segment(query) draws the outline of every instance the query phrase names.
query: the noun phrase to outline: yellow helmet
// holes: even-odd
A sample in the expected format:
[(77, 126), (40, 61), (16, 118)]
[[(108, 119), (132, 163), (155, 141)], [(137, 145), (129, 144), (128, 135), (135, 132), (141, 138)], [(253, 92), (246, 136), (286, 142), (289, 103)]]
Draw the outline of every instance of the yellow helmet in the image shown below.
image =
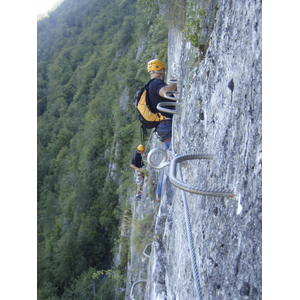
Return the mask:
[(139, 145), (137, 148), (137, 150), (138, 150), (142, 152), (146, 151), (145, 150), (145, 147), (143, 145)]
[(159, 60), (157, 59), (155, 59), (148, 62), (148, 69), (147, 67), (148, 72), (152, 71), (156, 71), (160, 70), (164, 68), (165, 70), (165, 67), (163, 63)]

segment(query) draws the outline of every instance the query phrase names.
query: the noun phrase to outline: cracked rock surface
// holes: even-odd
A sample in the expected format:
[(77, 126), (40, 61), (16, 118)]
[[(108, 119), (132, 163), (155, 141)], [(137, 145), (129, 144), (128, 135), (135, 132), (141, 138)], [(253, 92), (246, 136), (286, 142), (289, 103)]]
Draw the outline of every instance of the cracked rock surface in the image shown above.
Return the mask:
[[(223, 1), (219, 1), (217, 14), (209, 45), (204, 59), (200, 62), (192, 63), (190, 58), (195, 56), (195, 51), (188, 42), (184, 41), (182, 32), (172, 28), (169, 33), (169, 77), (177, 68), (179, 77), (178, 88), (182, 102), (181, 114), (174, 115), (174, 151), (179, 154), (202, 153), (215, 155), (213, 160), (189, 160), (187, 165), (182, 168), (183, 181), (187, 184), (205, 189), (224, 190), (234, 190), (235, 197), (209, 197), (186, 192), (197, 267), (203, 299), (261, 299), (262, 295), (262, 62), (262, 10), (262, 1), (238, 0)], [(155, 240), (153, 244), (150, 259), (145, 260), (145, 275), (147, 283), (135, 293), (142, 299), (168, 299), (172, 300), (197, 299), (186, 226), (185, 211), (181, 190), (172, 185), (167, 175), (165, 176), (161, 203), (155, 221)], [(154, 137), (150, 147), (163, 147)], [(169, 167), (165, 167), (165, 174), (169, 172)]]

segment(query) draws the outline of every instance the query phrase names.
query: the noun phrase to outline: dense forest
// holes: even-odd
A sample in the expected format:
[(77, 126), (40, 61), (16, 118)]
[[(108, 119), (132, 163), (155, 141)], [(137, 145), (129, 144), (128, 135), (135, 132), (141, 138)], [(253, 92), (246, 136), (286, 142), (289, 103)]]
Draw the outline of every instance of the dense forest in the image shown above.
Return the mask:
[[(122, 286), (124, 287), (128, 252), (124, 246), (121, 255), (121, 261), (116, 267), (113, 263), (113, 258), (119, 248), (121, 219), (126, 211), (126, 197), (134, 192), (133, 173), (129, 165), (136, 147), (141, 141), (140, 126), (132, 100), (134, 92), (150, 79), (145, 66), (150, 59), (159, 58), (167, 65), (168, 17), (162, 18), (160, 2), (127, 0), (64, 0), (56, 8), (39, 19), (37, 25), (37, 197), (37, 299), (115, 299), (116, 292), (119, 299), (123, 299)], [(128, 99), (125, 110), (119, 103), (124, 92)], [(114, 171), (110, 171), (112, 164)]]

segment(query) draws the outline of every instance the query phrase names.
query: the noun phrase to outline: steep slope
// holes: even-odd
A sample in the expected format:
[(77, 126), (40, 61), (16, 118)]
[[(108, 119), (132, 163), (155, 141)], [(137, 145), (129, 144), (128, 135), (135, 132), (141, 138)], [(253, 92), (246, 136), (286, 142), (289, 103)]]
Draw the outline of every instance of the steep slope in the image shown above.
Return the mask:
[[(132, 170), (129, 166), (132, 154), (140, 140), (140, 126), (132, 101), (127, 101), (122, 108), (118, 105), (124, 90), (130, 99), (148, 74), (145, 68), (147, 57), (143, 57), (145, 50), (156, 53), (158, 47), (161, 60), (167, 53), (167, 27), (160, 28), (159, 34), (152, 24), (147, 22), (138, 8), (136, 0), (66, 0), (53, 11), (37, 23), (37, 218), (37, 299), (69, 299), (70, 295), (82, 299), (109, 299), (115, 296), (116, 286), (120, 287), (118, 274), (124, 274), (127, 261), (126, 253), (122, 254), (119, 266), (110, 273), (113, 267), (113, 251), (118, 248), (118, 241), (120, 221), (124, 212), (124, 196), (130, 189), (134, 189), (131, 178)], [(144, 42), (143, 47), (138, 48), (141, 38)], [(119, 300), (125, 296), (118, 293)]]
[[(172, 28), (169, 33), (169, 76), (175, 73), (179, 75), (178, 89), (182, 100), (182, 113), (174, 117), (174, 149), (177, 154), (204, 153), (215, 154), (214, 159), (209, 161), (197, 160), (189, 161), (187, 166), (182, 168), (183, 181), (190, 185), (212, 189), (234, 189), (235, 197), (211, 197), (185, 192), (190, 215), (191, 231), (194, 243), (196, 265), (199, 276), (202, 299), (261, 299), (262, 295), (262, 127), (262, 74), (261, 63), (262, 55), (261, 32), (262, 1), (219, 1), (213, 30), (205, 57), (201, 62), (193, 62), (192, 58), (198, 53), (184, 38), (183, 33)], [(138, 280), (144, 279), (148, 282), (134, 286), (134, 296), (146, 299), (197, 299), (186, 225), (182, 192), (172, 184), (167, 176), (165, 176), (162, 201), (153, 223), (154, 237), (150, 258), (143, 257), (132, 250), (132, 257), (127, 278), (132, 281), (127, 285), (126, 299), (130, 299), (131, 286)], [(132, 202), (133, 215), (141, 220), (148, 211), (155, 211), (155, 203), (150, 201), (146, 186), (141, 203)], [(162, 147), (154, 136), (151, 143), (151, 148)], [(168, 166), (165, 175), (170, 171)]]

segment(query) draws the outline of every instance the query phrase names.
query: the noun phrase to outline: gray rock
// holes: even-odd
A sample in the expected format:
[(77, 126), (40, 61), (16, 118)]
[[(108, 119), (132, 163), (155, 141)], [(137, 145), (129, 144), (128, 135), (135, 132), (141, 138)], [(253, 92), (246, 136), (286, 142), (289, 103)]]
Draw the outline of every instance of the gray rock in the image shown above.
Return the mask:
[[(261, 299), (262, 295), (262, 63), (262, 43), (261, 39), (262, 21), (262, 1), (223, 1), (219, 2), (217, 15), (209, 46), (204, 60), (193, 66), (191, 59), (197, 52), (183, 37), (182, 32), (171, 28), (169, 34), (169, 75), (174, 71), (179, 73), (178, 89), (181, 93), (182, 103), (182, 115), (174, 115), (174, 142), (175, 152), (179, 154), (200, 153), (215, 153), (214, 159), (209, 161), (192, 160), (188, 162), (187, 168), (182, 168), (183, 181), (191, 185), (213, 189), (234, 189), (235, 198), (219, 197), (207, 197), (186, 192), (195, 251), (195, 255), (203, 299)], [(144, 299), (197, 299), (187, 234), (185, 216), (181, 190), (172, 185), (169, 179), (165, 175), (161, 205), (154, 220), (156, 239), (153, 244), (150, 258), (138, 258), (140, 262), (144, 262), (144, 271), (133, 278), (132, 273), (128, 275), (131, 280), (147, 279), (147, 284), (135, 290), (135, 294)], [(138, 212), (142, 216), (148, 210), (154, 209), (156, 203), (154, 202)], [(160, 144), (154, 137), (150, 147), (155, 147)], [(131, 264), (136, 263), (132, 255)], [(128, 292), (125, 299), (130, 299)], [(167, 166), (164, 174), (168, 174)]]

